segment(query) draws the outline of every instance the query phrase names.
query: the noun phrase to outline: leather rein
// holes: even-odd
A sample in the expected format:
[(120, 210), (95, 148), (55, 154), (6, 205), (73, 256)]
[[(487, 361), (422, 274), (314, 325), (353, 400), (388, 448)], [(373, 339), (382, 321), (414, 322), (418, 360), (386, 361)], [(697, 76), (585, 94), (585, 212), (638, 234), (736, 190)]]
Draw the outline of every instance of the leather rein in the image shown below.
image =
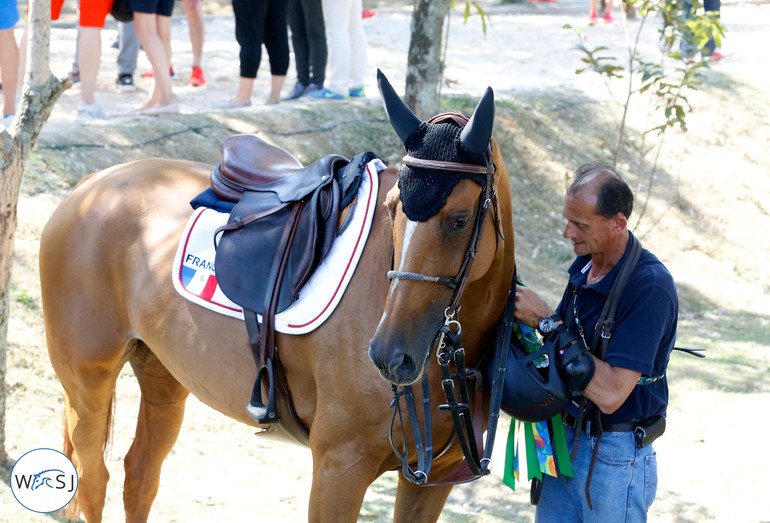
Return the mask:
[[(431, 482), (427, 481), (433, 461), (450, 447), (452, 439), (436, 454), (433, 447), (428, 372), (425, 372), (421, 383), (424, 423), (424, 437), (419, 421), (412, 386), (404, 386), (402, 391), (397, 385), (391, 385), (394, 395), (391, 405), (393, 412), (390, 429), (390, 440), (392, 448), (401, 461), (402, 474), (409, 480), (420, 485), (439, 485), (463, 483), (477, 479), (489, 473), (492, 453), (499, 415), (507, 352), (512, 326), (513, 308), (515, 304), (515, 292), (510, 294), (498, 332), (495, 350), (495, 371), (491, 381), (491, 400), (486, 445), (482, 447), (483, 422), (482, 417), (482, 376), (478, 368), (466, 368), (465, 349), (461, 345), (462, 326), (457, 318), (460, 300), (465, 289), (489, 212), (493, 209), (496, 241), (503, 237), (500, 225), (497, 196), (494, 186), (495, 169), (490, 145), (486, 153), (486, 166), (418, 159), (406, 155), (403, 160), (406, 165), (417, 168), (486, 175), (486, 182), (481, 193), (473, 232), (460, 269), (454, 277), (430, 276), (412, 272), (388, 271), (389, 279), (405, 279), (431, 282), (449, 286), (454, 292), (450, 304), (444, 312), (445, 320), (432, 344), (436, 349), (436, 358), (442, 372), (442, 382), (446, 403), (439, 405), (437, 410), (449, 412), (452, 417), (455, 437), (460, 445), (464, 458), (460, 465), (442, 480)], [(405, 401), (417, 455), (416, 470), (409, 462), (401, 403), (401, 396)], [(396, 449), (393, 436), (395, 421), (398, 416), (402, 428), (403, 450)], [(476, 379), (473, 392), (475, 409), (471, 411), (468, 379)], [(433, 118), (448, 117), (465, 126), (462, 115), (450, 114)]]

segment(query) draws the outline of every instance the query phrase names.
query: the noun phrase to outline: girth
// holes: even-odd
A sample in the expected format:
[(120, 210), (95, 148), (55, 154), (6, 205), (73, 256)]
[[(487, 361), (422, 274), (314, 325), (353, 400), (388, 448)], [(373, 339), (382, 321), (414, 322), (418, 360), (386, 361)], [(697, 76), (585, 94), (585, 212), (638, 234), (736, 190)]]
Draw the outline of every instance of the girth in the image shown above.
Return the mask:
[[(275, 315), (296, 301), (300, 289), (328, 252), (336, 235), (340, 208), (340, 188), (334, 175), (336, 170), (347, 165), (348, 160), (338, 155), (327, 156), (306, 167), (288, 153), (253, 136), (239, 135), (225, 139), (221, 145), (223, 159), (214, 169), (211, 176), (212, 190), (221, 198), (236, 202), (227, 224), (216, 231), (215, 238), (219, 237), (215, 261), (217, 281), (225, 295), (243, 308), (251, 347), (257, 366), (257, 375), (247, 413), (260, 424), (277, 423), (281, 418), (292, 421), (282, 427), (297, 441), (306, 443), (309, 432), (295, 412), (278, 354), (275, 332)], [(262, 400), (262, 386), (268, 391), (267, 405)], [(260, 326), (258, 313), (263, 318)]]

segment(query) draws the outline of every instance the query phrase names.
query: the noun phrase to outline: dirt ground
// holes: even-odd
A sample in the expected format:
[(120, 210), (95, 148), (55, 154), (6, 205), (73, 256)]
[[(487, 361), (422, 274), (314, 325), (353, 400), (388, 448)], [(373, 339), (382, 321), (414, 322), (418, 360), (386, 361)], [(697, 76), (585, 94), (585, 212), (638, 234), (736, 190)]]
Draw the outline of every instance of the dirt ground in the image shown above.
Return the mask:
[[(726, 57), (709, 72), (710, 87), (690, 99), (697, 110), (688, 118), (690, 134), (675, 138), (663, 159), (668, 168), (657, 176), (656, 197), (649, 211), (658, 228), (642, 241), (666, 263), (679, 284), (682, 301), (680, 344), (710, 348), (708, 364), (675, 354), (669, 376), (672, 389), (668, 433), (655, 444), (659, 459), (659, 493), (650, 513), (650, 521), (770, 521), (764, 472), (770, 465), (760, 441), (770, 427), (764, 418), (770, 403), (770, 278), (767, 271), (770, 182), (770, 87), (770, 4), (723, 3), (721, 15), (729, 31), (721, 49)], [(172, 22), (176, 91), (183, 114), (158, 118), (125, 116), (148, 96), (152, 81), (138, 75), (150, 67), (141, 53), (135, 93), (122, 93), (115, 88), (114, 22), (103, 31), (103, 56), (97, 98), (111, 116), (106, 121), (78, 122), (76, 116), (79, 88), (69, 89), (59, 100), (31, 158), (26, 191), (20, 200), (8, 369), (7, 446), (12, 458), (38, 447), (61, 448), (61, 388), (46, 359), (36, 268), (37, 245), (43, 224), (74, 181), (93, 170), (151, 154), (216, 161), (218, 133), (274, 131), (270, 136), (305, 161), (344, 141), (328, 116), (347, 112), (360, 120), (381, 120), (375, 77), (377, 67), (386, 72), (397, 91), (403, 91), (411, 12), (410, 3), (377, 5), (378, 16), (364, 21), (368, 39), (368, 99), (347, 104), (301, 101), (264, 107), (269, 79), (265, 63), (259, 73), (252, 107), (238, 110), (215, 109), (236, 91), (239, 57), (231, 11), (225, 2), (207, 2), (205, 58), (206, 87), (187, 87), (191, 57), (185, 17), (177, 13)], [(592, 45), (604, 44), (618, 57), (640, 21), (630, 21), (628, 35), (622, 23), (589, 27), (586, 1), (560, 0), (556, 3), (482, 4), (492, 17), (485, 37), (477, 17), (463, 25), (461, 10), (453, 14), (448, 44), (445, 95), (475, 99), (490, 84), (504, 109), (495, 132), (507, 133), (509, 111), (522, 111), (532, 118), (518, 125), (506, 161), (512, 178), (521, 178), (513, 190), (542, 196), (550, 207), (516, 215), (517, 254), (525, 271), (535, 283), (552, 301), (558, 297), (564, 260), (555, 259), (559, 237), (558, 204), (564, 175), (586, 156), (609, 155), (613, 138), (590, 134), (598, 123), (579, 119), (608, 115), (604, 84), (590, 75), (574, 75), (581, 56), (572, 49), (578, 39), (564, 24), (584, 27)], [(312, 463), (308, 450), (263, 442), (247, 427), (233, 422), (191, 397), (180, 439), (166, 462), (150, 521), (306, 521)], [(492, 476), (454, 489), (440, 521), (533, 521), (534, 515), (525, 481), (512, 493), (501, 481), (507, 424), (504, 420), (497, 442)], [(119, 381), (114, 439), (107, 458), (110, 477), (104, 521), (122, 521), (122, 461), (133, 436), (138, 393), (129, 369)], [(391, 519), (396, 476), (387, 473), (370, 488), (359, 521), (387, 521)], [(52, 69), (65, 76), (74, 58), (76, 30), (69, 12), (52, 32)], [(12, 498), (6, 474), (0, 484), (0, 520), (12, 522), (51, 521), (50, 517), (27, 512)], [(646, 20), (640, 44), (641, 52), (656, 57), (658, 19)], [(556, 112), (586, 105), (603, 110), (559, 119)], [(317, 132), (290, 135), (289, 122)], [(636, 170), (640, 163), (624, 159), (621, 169)], [(666, 196), (682, 194), (669, 211)], [(291, 64), (285, 92), (295, 83)], [(162, 146), (149, 139), (163, 133)]]

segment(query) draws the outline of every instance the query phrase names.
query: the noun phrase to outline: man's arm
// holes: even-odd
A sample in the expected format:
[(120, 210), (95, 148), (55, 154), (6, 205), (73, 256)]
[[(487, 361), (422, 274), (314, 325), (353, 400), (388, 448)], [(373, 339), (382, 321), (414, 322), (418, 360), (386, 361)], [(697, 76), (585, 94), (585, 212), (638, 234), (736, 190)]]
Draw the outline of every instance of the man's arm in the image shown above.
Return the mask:
[[(581, 393), (595, 403), (604, 414), (611, 414), (626, 401), (642, 373), (618, 367), (614, 367), (590, 355), (595, 364), (595, 371), (588, 384)], [(515, 319), (535, 329), (540, 319), (556, 313), (542, 298), (529, 288), (517, 284), (516, 291), (516, 304)]]
[(604, 414), (610, 414), (616, 411), (626, 400), (636, 385), (642, 373), (618, 367), (614, 367), (603, 361), (591, 355), (595, 363), (595, 371), (592, 378), (581, 394), (593, 401)]

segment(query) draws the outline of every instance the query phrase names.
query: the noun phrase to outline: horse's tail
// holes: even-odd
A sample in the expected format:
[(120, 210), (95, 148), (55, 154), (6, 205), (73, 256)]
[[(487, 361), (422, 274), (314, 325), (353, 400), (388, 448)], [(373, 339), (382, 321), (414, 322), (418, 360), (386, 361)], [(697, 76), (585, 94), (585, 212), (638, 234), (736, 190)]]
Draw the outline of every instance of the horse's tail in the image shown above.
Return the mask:
[[(63, 432), (63, 453), (77, 465), (76, 457), (74, 455), (74, 448), (70, 436), (70, 430), (67, 413), (69, 400), (65, 390), (65, 406), (63, 420), (64, 429)], [(113, 419), (115, 408), (115, 389), (113, 389), (108, 408), (102, 445), (102, 452), (106, 454), (112, 439)], [(77, 493), (67, 506), (62, 509), (62, 515), (69, 520), (74, 520), (79, 519), (81, 511), (79, 506)]]

